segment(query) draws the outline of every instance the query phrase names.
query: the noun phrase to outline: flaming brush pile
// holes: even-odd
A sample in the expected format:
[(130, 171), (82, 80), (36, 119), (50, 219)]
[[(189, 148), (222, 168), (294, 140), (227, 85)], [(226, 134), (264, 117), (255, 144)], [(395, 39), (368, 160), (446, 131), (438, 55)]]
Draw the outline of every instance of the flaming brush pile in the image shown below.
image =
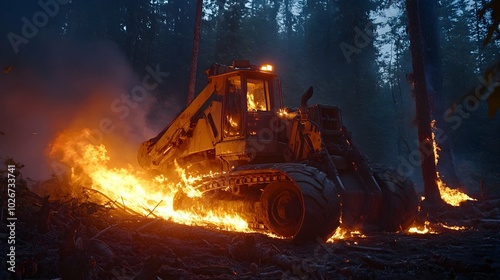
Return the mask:
[(175, 193), (180, 190), (192, 197), (202, 195), (190, 186), (202, 178), (189, 176), (179, 166), (175, 171), (181, 182), (174, 182), (161, 175), (153, 177), (145, 172), (136, 170), (130, 165), (126, 168), (113, 167), (113, 163), (108, 154), (106, 148), (103, 144), (95, 145), (88, 140), (90, 131), (86, 129), (77, 132), (64, 132), (57, 137), (53, 144), (51, 154), (61, 156), (63, 162), (71, 166), (70, 183), (74, 188), (83, 187), (92, 192), (100, 194), (101, 203), (113, 203), (133, 214), (163, 218), (182, 224), (191, 225), (209, 225), (215, 228), (241, 232), (248, 231), (248, 225), (242, 218), (231, 213), (215, 212), (210, 209), (196, 214), (183, 211), (173, 211), (173, 201)]

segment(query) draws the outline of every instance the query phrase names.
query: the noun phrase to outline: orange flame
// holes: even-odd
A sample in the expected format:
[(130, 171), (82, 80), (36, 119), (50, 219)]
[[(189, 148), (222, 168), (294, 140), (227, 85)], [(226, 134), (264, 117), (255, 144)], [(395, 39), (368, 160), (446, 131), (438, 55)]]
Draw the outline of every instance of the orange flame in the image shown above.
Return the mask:
[[(457, 189), (452, 189), (447, 186), (442, 180), (439, 172), (436, 172), (437, 178), (436, 182), (438, 186), (440, 193), (441, 198), (448, 204), (454, 206), (459, 206), (463, 202), (469, 200), (477, 201), (475, 199), (462, 192)], [(439, 153), (441, 149), (439, 148), (435, 139), (435, 134), (434, 132), (436, 128), (435, 125), (436, 121), (432, 119), (431, 123), (432, 133), (433, 148), (435, 159), (435, 163), (437, 167), (439, 159)]]
[(423, 227), (415, 226), (411, 227), (408, 229), (408, 233), (419, 234), (436, 234), (438, 233), (430, 228), (430, 223), (429, 221), (425, 221)]
[[(415, 234), (438, 234), (438, 231), (437, 231), (431, 227), (431, 225), (429, 221), (425, 221), (423, 227), (421, 226), (414, 225), (407, 230), (408, 233)], [(444, 228), (449, 230), (462, 231), (466, 230), (468, 229), (464, 226), (457, 226), (459, 225), (452, 226), (441, 223), (436, 223), (436, 227), (440, 228)]]
[(259, 108), (256, 103), (255, 100), (255, 96), (249, 92), (248, 94), (247, 92), (247, 109), (249, 112), (252, 111), (257, 111)]
[(189, 196), (201, 196), (192, 186), (200, 177), (188, 176), (183, 168), (177, 167), (176, 170), (182, 178), (181, 182), (172, 182), (162, 175), (152, 178), (142, 171), (134, 170), (132, 166), (125, 168), (113, 167), (104, 144), (96, 145), (92, 144), (87, 140), (91, 131), (87, 129), (76, 133), (64, 132), (55, 139), (52, 146), (51, 155), (62, 154), (62, 161), (72, 166), (70, 183), (74, 186), (84, 186), (96, 190), (110, 198), (121, 203), (129, 209), (146, 216), (153, 215), (174, 221), (178, 223), (189, 225), (209, 225), (221, 229), (244, 232), (249, 231), (247, 222), (237, 215), (226, 213), (220, 213), (209, 210), (202, 213), (192, 213), (173, 209), (173, 201), (175, 193), (181, 189)]
[[(337, 240), (345, 240), (357, 238), (366, 238), (366, 235), (361, 232), (361, 231), (354, 228), (350, 228), (343, 226), (342, 221), (342, 216), (340, 219), (340, 224), (336, 229), (334, 233), (326, 242), (327, 243), (333, 243)], [(357, 244), (357, 241), (353, 243)]]
[(358, 230), (345, 228), (340, 225), (336, 230), (334, 234), (327, 240), (327, 243), (334, 243), (336, 239), (337, 240), (341, 240), (353, 238), (364, 238), (367, 236), (363, 234)]
[(442, 223), (438, 224), (444, 228), (457, 231), (463, 231), (468, 229), (464, 226), (460, 226), (454, 225), (456, 226), (450, 226)]

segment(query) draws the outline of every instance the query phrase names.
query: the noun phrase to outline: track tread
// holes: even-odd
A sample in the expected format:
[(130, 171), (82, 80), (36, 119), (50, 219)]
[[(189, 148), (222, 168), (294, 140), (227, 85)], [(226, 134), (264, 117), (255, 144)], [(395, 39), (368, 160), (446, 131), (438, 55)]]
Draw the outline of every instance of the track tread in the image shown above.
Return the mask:
[(372, 168), (375, 174), (375, 178), (383, 190), (384, 194), (384, 205), (383, 214), (378, 224), (381, 230), (390, 231), (394, 231), (405, 230), (411, 226), (417, 216), (418, 208), (418, 199), (412, 182), (406, 178), (399, 175), (395, 170), (379, 165), (373, 165)]

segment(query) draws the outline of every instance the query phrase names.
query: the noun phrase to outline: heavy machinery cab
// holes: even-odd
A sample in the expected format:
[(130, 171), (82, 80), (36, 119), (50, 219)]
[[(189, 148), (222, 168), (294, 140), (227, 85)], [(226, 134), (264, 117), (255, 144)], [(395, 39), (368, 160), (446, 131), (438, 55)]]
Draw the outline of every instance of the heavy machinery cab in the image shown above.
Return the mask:
[(222, 169), (227, 171), (241, 164), (271, 162), (275, 161), (282, 156), (283, 147), (286, 143), (279, 144), (280, 134), (285, 133), (284, 124), (276, 115), (282, 106), (281, 86), (278, 77), (272, 71), (272, 66), (268, 65), (257, 67), (246, 60), (233, 61), (233, 66), (214, 64), (206, 71), (208, 78), (208, 84), (203, 90), (171, 124), (155, 138), (149, 140), (147, 156), (139, 156), (140, 163), (154, 169), (161, 166), (163, 162), (172, 162), (175, 158), (178, 163), (195, 164), (199, 162), (206, 164), (208, 159), (213, 164), (223, 164)]
[(217, 79), (224, 84), (224, 89), (222, 109), (222, 136), (215, 146), (215, 154), (225, 162), (229, 164), (229, 169), (241, 164), (274, 161), (276, 157), (281, 155), (281, 150), (278, 146), (279, 133), (284, 132), (283, 126), (276, 114), (282, 106), (280, 84), (277, 76), (268, 70), (255, 70), (250, 67), (238, 68), (233, 65), (227, 73), (211, 79)]

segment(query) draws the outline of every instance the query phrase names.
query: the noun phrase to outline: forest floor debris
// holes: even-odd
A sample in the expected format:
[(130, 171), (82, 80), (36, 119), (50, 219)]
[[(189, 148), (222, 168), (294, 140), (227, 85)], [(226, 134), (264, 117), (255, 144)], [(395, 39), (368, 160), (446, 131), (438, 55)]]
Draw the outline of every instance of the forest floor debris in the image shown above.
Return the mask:
[[(273, 238), (257, 233), (238, 233), (193, 226), (180, 225), (166, 220), (132, 214), (127, 210), (112, 203), (103, 205), (84, 200), (70, 199), (54, 201), (38, 196), (25, 187), (17, 190), (18, 225), (16, 234), (17, 256), (16, 278), (5, 273), (0, 279), (134, 279), (350, 279), (413, 279), (417, 278), (476, 279), (492, 279), (500, 275), (500, 200), (466, 202), (461, 207), (445, 209), (433, 218), (424, 213), (417, 218), (416, 225), (432, 229), (425, 234), (403, 232), (397, 233), (380, 233), (352, 235), (326, 243), (320, 242), (296, 245), (289, 241)], [(6, 264), (7, 234), (1, 233), (2, 265)], [(6, 222), (6, 214), (3, 208), (2, 223)]]

